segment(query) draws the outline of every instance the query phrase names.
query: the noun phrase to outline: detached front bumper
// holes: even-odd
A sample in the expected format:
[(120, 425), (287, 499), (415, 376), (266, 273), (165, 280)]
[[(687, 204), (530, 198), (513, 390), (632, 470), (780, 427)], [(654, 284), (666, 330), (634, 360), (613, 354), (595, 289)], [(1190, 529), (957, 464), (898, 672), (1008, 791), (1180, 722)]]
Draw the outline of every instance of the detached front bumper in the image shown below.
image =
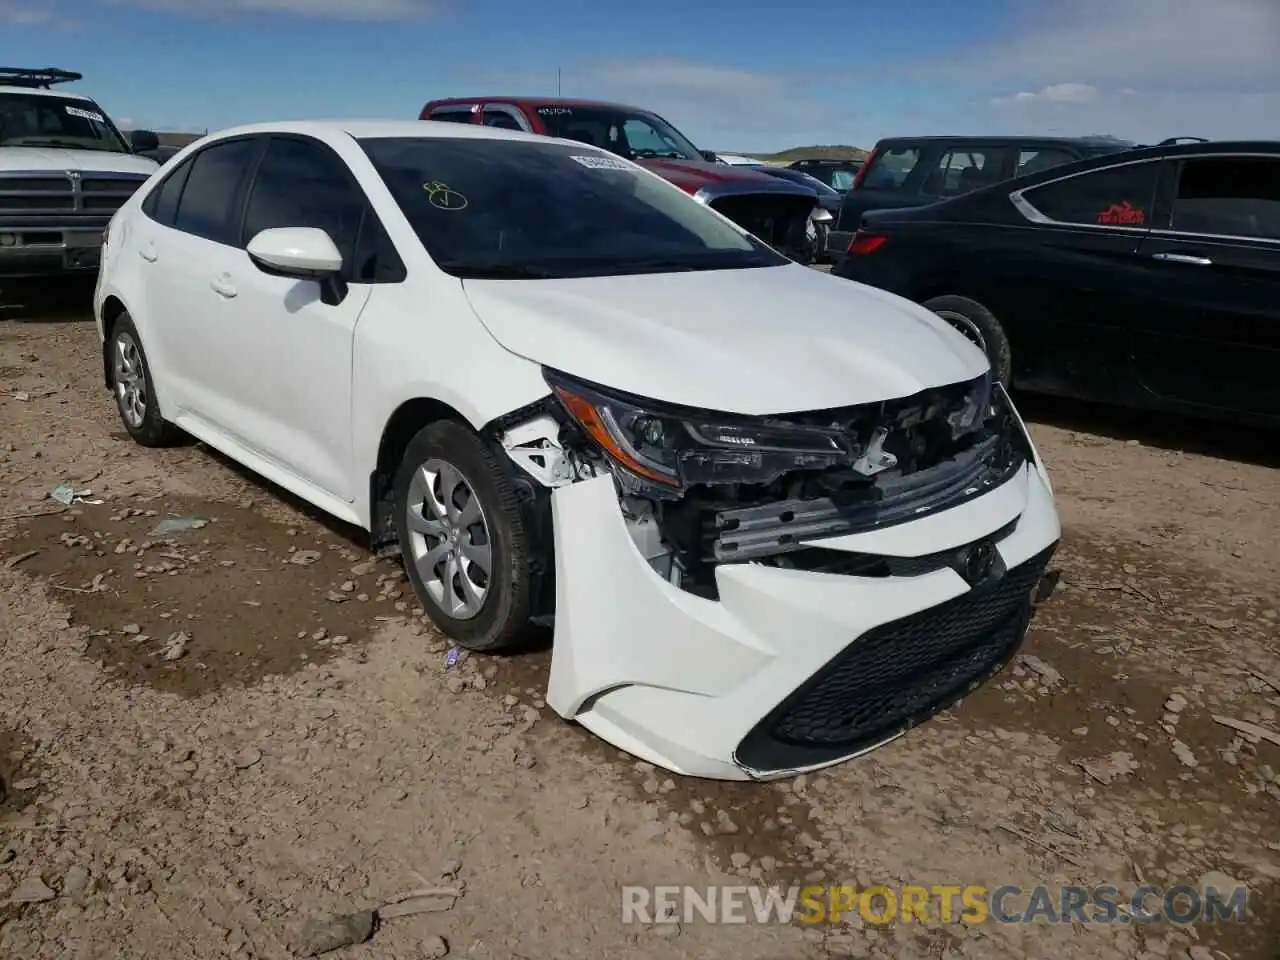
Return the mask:
[[(839, 762), (893, 739), (983, 682), (1012, 656), (1026, 631), (1034, 595), (1061, 532), (1047, 477), (1035, 458), (1001, 486), (955, 508), (882, 529), (811, 541), (824, 549), (897, 558), (890, 576), (839, 575), (744, 563), (723, 563), (715, 569), (719, 600), (696, 597), (661, 578), (637, 548), (622, 514), (612, 476), (602, 476), (556, 488), (552, 495), (555, 535), (557, 613), (548, 702), (555, 710), (637, 757), (682, 774), (734, 780), (779, 778)], [(964, 565), (977, 552), (982, 569)]]

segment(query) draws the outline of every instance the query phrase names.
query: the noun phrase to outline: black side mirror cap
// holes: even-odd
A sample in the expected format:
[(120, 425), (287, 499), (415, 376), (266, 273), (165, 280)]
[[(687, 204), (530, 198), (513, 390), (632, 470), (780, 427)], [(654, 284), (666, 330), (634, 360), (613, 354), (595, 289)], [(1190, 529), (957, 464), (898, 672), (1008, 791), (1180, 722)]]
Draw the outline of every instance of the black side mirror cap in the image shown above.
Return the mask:
[(133, 151), (139, 153), (157, 150), (160, 145), (158, 136), (155, 132), (147, 130), (132, 130), (129, 135), (130, 144)]

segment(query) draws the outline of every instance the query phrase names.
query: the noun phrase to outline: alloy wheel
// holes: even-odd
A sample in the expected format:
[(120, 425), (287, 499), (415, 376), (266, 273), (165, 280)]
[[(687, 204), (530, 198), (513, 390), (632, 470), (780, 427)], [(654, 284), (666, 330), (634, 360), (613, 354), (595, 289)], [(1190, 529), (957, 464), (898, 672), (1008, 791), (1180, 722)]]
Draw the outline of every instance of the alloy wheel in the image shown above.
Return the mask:
[(977, 326), (967, 317), (960, 313), (949, 310), (934, 311), (938, 316), (946, 321), (987, 354), (987, 348), (984, 337)]
[(449, 617), (459, 620), (471, 619), (479, 613), (489, 592), (493, 559), (488, 521), (472, 484), (455, 465), (439, 459), (430, 459), (417, 468), (409, 484), (405, 519), (409, 533), (413, 564), (428, 594)]
[(130, 333), (122, 331), (115, 336), (113, 356), (113, 378), (118, 406), (127, 424), (134, 429), (140, 429), (146, 416), (148, 397), (148, 388), (145, 368), (138, 344)]

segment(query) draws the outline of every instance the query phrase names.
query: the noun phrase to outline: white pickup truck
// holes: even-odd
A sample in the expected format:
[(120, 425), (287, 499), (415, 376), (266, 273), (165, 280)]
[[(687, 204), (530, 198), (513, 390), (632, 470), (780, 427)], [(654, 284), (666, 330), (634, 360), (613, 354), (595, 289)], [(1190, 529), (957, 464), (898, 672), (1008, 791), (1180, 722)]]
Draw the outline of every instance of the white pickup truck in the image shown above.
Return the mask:
[(103, 231), (115, 210), (157, 169), (158, 164), (136, 152), (157, 147), (155, 133), (137, 130), (127, 139), (98, 105), (87, 97), (53, 90), (54, 85), (82, 79), (79, 73), (53, 69), (0, 68), (0, 281), (97, 271)]

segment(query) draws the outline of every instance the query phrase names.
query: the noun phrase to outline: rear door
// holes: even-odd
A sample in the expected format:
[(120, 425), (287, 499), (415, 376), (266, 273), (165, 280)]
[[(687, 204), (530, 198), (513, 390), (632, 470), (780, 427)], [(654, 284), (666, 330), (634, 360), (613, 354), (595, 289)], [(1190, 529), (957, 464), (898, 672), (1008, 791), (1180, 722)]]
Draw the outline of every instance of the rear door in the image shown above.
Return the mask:
[(1169, 221), (1144, 239), (1140, 253), (1157, 277), (1150, 310), (1145, 311), (1134, 331), (1132, 348), (1136, 375), (1145, 389), (1162, 398), (1220, 410), (1280, 417), (1280, 156), (1218, 156), (1169, 160), (1166, 181)]
[(1128, 358), (1131, 332), (1149, 310), (1156, 278), (1150, 261), (1138, 253), (1151, 224), (1161, 160), (1151, 160), (1088, 171), (1013, 192), (1009, 197), (1024, 222), (1001, 233), (1006, 241), (999, 250), (984, 251), (984, 261), (999, 272), (1001, 319), (1007, 318), (1013, 350), (1015, 384), (1046, 392), (1115, 397), (1133, 380)]

